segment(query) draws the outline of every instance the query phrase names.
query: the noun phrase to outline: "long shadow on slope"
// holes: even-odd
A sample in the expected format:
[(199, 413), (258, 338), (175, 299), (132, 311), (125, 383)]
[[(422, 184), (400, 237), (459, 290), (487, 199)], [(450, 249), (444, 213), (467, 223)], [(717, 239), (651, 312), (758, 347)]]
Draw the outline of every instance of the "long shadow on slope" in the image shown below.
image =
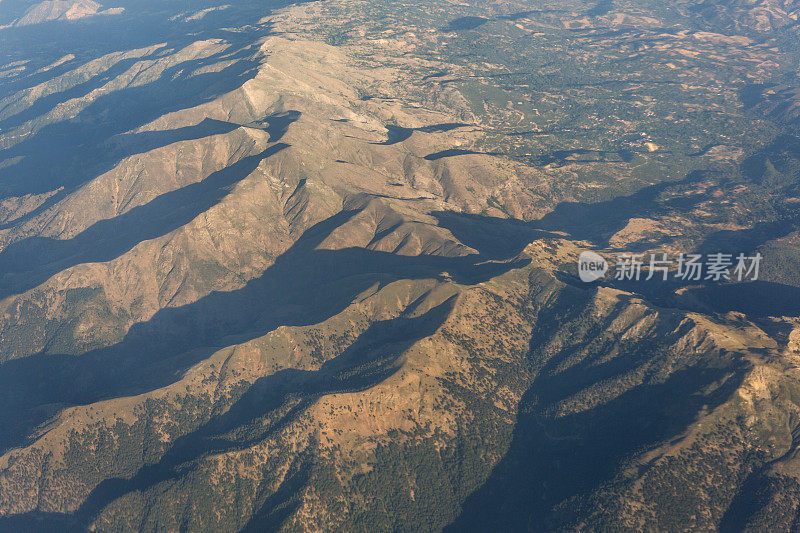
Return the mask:
[[(659, 202), (659, 196), (671, 187), (695, 183), (705, 177), (704, 172), (692, 172), (679, 182), (663, 182), (645, 187), (630, 195), (617, 197), (610, 200), (595, 203), (565, 202), (557, 206), (553, 211), (534, 223), (537, 228), (544, 230), (565, 232), (578, 240), (586, 240), (601, 246), (607, 246), (610, 237), (625, 226), (631, 218), (651, 216), (656, 213), (665, 213), (674, 207), (670, 201)], [(680, 210), (687, 210), (705, 199), (705, 195), (695, 195), (689, 205), (680, 205)]]
[[(501, 256), (509, 256), (521, 252), (528, 243), (541, 238), (566, 233), (576, 240), (586, 240), (600, 247), (608, 246), (610, 237), (625, 226), (632, 217), (650, 217), (660, 214), (689, 210), (708, 198), (708, 194), (695, 194), (688, 198), (682, 196), (660, 200), (659, 196), (673, 186), (693, 183), (703, 178), (704, 173), (691, 173), (681, 182), (661, 183), (646, 187), (632, 194), (597, 203), (564, 202), (543, 218), (532, 222), (448, 212), (434, 213), (440, 226), (445, 227), (463, 244)], [(717, 312), (740, 311), (756, 317), (771, 316), (794, 316), (800, 313), (800, 288), (784, 283), (764, 281), (717, 283), (690, 280), (646, 281), (643, 275), (640, 281), (619, 281), (608, 278), (602, 284), (643, 295), (654, 303), (702, 312)], [(781, 220), (765, 222), (748, 229), (731, 231), (723, 230), (709, 234), (697, 248), (697, 253), (708, 254), (716, 252), (752, 255), (760, 246), (774, 239), (783, 237), (796, 230), (800, 224), (800, 217), (790, 217)], [(676, 297), (675, 291), (684, 287), (690, 287), (684, 296)], [(562, 281), (582, 286), (580, 280), (565, 277)], [(640, 251), (635, 245), (624, 250), (629, 253)]]
[(438, 225), (449, 230), (458, 241), (472, 248), (497, 257), (506, 257), (518, 254), (531, 242), (539, 238), (554, 234), (535, 228), (533, 223), (529, 223), (515, 219), (508, 219), (445, 211), (433, 213), (437, 221)]
[[(99, 89), (109, 82), (129, 69), (137, 62), (150, 60), (158, 56), (158, 51), (145, 55), (120, 60), (106, 70), (69, 89), (43, 96), (35, 100), (31, 105), (5, 117), (0, 120), (0, 131), (7, 131), (37, 117), (51, 111), (58, 106), (74, 98), (78, 98), (88, 94), (95, 90)], [(0, 113), (5, 113), (9, 106), (0, 107)]]
[(618, 163), (622, 162), (629, 163), (635, 158), (635, 154), (632, 150), (624, 149), (612, 151), (589, 149), (568, 149), (566, 150), (557, 150), (540, 155), (536, 160), (536, 164), (544, 166), (554, 164), (561, 166), (568, 164), (607, 163)]
[(601, 16), (605, 15), (610, 12), (613, 8), (614, 0), (599, 0), (586, 14), (590, 16)]
[(787, 462), (795, 461), (800, 450), (800, 426), (795, 425), (791, 432), (792, 440), (789, 449), (781, 456), (768, 460), (749, 474), (728, 506), (719, 523), (718, 530), (724, 533), (731, 533), (745, 531), (762, 531), (787, 529), (786, 524), (792, 524), (787, 530), (794, 531), (800, 530), (800, 511), (796, 505), (800, 496), (800, 484), (794, 476), (787, 476), (781, 472), (781, 466)]
[[(126, 8), (123, 13), (112, 16), (94, 16), (72, 21), (46, 22), (28, 26), (7, 28), (0, 31), (3, 46), (0, 50), (0, 64), (21, 60), (29, 61), (28, 74), (0, 80), (0, 91), (8, 94), (39, 83), (70, 70), (75, 64), (87, 62), (109, 53), (142, 48), (164, 43), (174, 47), (181, 47), (195, 41), (222, 39), (233, 42), (252, 44), (270, 32), (270, 22), (260, 22), (271, 10), (303, 2), (304, 0), (270, 0), (256, 4), (239, 0), (229, 2), (226, 9), (208, 12), (202, 17), (186, 18), (194, 12), (221, 6), (213, 0), (118, 0), (113, 5)], [(77, 57), (65, 65), (46, 72), (35, 72), (53, 63), (69, 52)], [(4, 14), (11, 10), (15, 0), (4, 0)]]
[(687, 294), (702, 304), (696, 310), (703, 311), (711, 310), (723, 313), (733, 311), (744, 313), (753, 318), (792, 316), (800, 316), (800, 288), (788, 284), (756, 280), (748, 282), (736, 282), (716, 284), (707, 284), (701, 287), (690, 289)]
[(285, 522), (302, 505), (302, 491), (308, 484), (312, 476), (314, 464), (314, 460), (310, 453), (304, 453), (293, 461), (277, 490), (273, 491), (266, 497), (256, 497), (263, 503), (241, 530), (244, 533), (260, 533), (266, 531), (279, 531)]
[[(102, 148), (103, 153), (107, 154), (105, 158), (93, 158), (103, 162), (95, 163), (94, 172), (98, 174), (110, 169), (127, 157), (148, 152), (178, 142), (196, 140), (216, 135), (229, 133), (242, 126), (255, 129), (259, 129), (268, 133), (270, 142), (279, 141), (287, 131), (290, 124), (299, 118), (301, 112), (294, 110), (272, 114), (254, 122), (243, 125), (207, 118), (195, 125), (165, 130), (118, 134), (113, 135), (107, 139), (101, 136), (96, 139), (98, 144), (95, 148)], [(67, 188), (51, 197), (40, 206), (26, 214), (0, 226), (3, 229), (17, 225), (41, 213), (66, 196), (73, 189)], [(33, 165), (59, 164), (58, 158), (54, 160), (34, 162)], [(69, 152), (66, 157), (78, 157), (73, 153)]]
[(698, 252), (703, 254), (720, 252), (734, 254), (738, 252), (753, 252), (762, 245), (770, 241), (784, 237), (797, 230), (800, 223), (800, 215), (787, 218), (755, 224), (753, 227), (740, 230), (720, 230), (707, 236), (698, 248)]
[(253, 51), (245, 50), (232, 57), (237, 61), (221, 71), (191, 75), (193, 71), (223, 61), (221, 52), (209, 58), (185, 61), (166, 69), (159, 79), (145, 85), (123, 89), (97, 98), (72, 120), (48, 125), (31, 137), (3, 151), (6, 158), (22, 158), (16, 164), (0, 169), (0, 197), (39, 194), (63, 187), (63, 191), (55, 196), (62, 197), (80, 185), (110, 169), (120, 160), (115, 157), (108, 157), (107, 141), (116, 135), (124, 133), (173, 111), (193, 107), (236, 88), (255, 74), (256, 61), (251, 58)]
[[(182, 16), (189, 15), (191, 10), (218, 7), (212, 0), (190, 0), (178, 2), (146, 0), (124, 0), (115, 4), (126, 8), (124, 14), (107, 17), (91, 17), (69, 22), (51, 22), (25, 27), (0, 30), (4, 45), (0, 50), (0, 58), (6, 56), (6, 61), (25, 60), (29, 68), (25, 71), (35, 73), (9, 78), (0, 78), (0, 95), (7, 95), (64, 77), (54, 94), (43, 96), (26, 109), (21, 109), (0, 121), (0, 130), (8, 130), (28, 120), (33, 120), (72, 99), (89, 95), (139, 61), (163, 60), (169, 54), (198, 42), (224, 41), (228, 48), (216, 56), (220, 61), (241, 60), (254, 65), (260, 39), (272, 33), (271, 22), (260, 22), (270, 9), (304, 1), (273, 0), (263, 3), (232, 2), (227, 9), (214, 11), (191, 20), (181, 20)], [(174, 105), (176, 110), (197, 105), (196, 95), (180, 86), (179, 76), (165, 82), (177, 81), (172, 92), (166, 90), (153, 97), (151, 104)], [(81, 73), (70, 72), (104, 56), (112, 65), (70, 88)], [(158, 48), (137, 58), (117, 60), (113, 55), (147, 47)], [(49, 69), (43, 69), (69, 53), (75, 58)], [(174, 66), (184, 67), (191, 77), (193, 63), (185, 61)], [(99, 114), (90, 121), (97, 125), (103, 125), (107, 118)], [(147, 74), (147, 67), (134, 74), (134, 82)], [(235, 79), (234, 72), (238, 67), (234, 65), (226, 69), (228, 77)], [(168, 74), (179, 72), (173, 69)]]
[(797, 177), (800, 172), (800, 138), (796, 136), (787, 134), (779, 136), (767, 146), (747, 157), (740, 165), (742, 173), (755, 183), (762, 184), (772, 188), (776, 188), (797, 183)]
[[(79, 57), (68, 63), (70, 68), (108, 53), (158, 45), (162, 47), (142, 59), (158, 59), (199, 41), (223, 40), (226, 48), (207, 57), (174, 62), (155, 80), (137, 87), (126, 87), (110, 94), (97, 97), (73, 119), (47, 125), (29, 138), (4, 151), (4, 159), (23, 158), (18, 163), (0, 169), (0, 197), (41, 193), (65, 187), (56, 197), (61, 198), (76, 186), (112, 167), (119, 159), (109, 155), (106, 141), (170, 112), (193, 107), (239, 87), (254, 75), (259, 62), (259, 39), (272, 33), (271, 23), (259, 22), (270, 9), (299, 2), (280, 0), (254, 5), (243, 2), (232, 3), (227, 9), (185, 22), (173, 20), (177, 15), (189, 15), (192, 10), (219, 6), (209, 0), (191, 0), (187, 2), (161, 2), (145, 0), (122, 2), (126, 10), (123, 15), (110, 17), (92, 17), (71, 23), (48, 23), (29, 27), (0, 30), (5, 45), (2, 52), (28, 60), (32, 54), (23, 52), (34, 42), (42, 44), (36, 48), (36, 58), (46, 56), (51, 46), (53, 57), (44, 60), (45, 64), (54, 62), (69, 50)], [(29, 115), (45, 111), (73, 96), (80, 96), (100, 87), (131, 62), (124, 59), (119, 66), (111, 66), (108, 73), (102, 72), (71, 89), (45, 97), (35, 104)], [(26, 85), (0, 83), (1, 92), (10, 94)], [(38, 84), (62, 73), (57, 69), (40, 79), (32, 76)], [(136, 74), (135, 81), (148, 74), (148, 68)]]
[(239, 124), (206, 118), (195, 125), (166, 130), (148, 131), (137, 133), (128, 133), (115, 136), (108, 141), (108, 145), (113, 154), (118, 161), (133, 155), (145, 153), (178, 142), (196, 140), (217, 135), (230, 133), (239, 127)]
[(423, 159), (430, 161), (436, 161), (441, 159), (463, 155), (486, 155), (497, 156), (504, 155), (498, 152), (480, 152), (464, 149), (457, 149), (448, 149), (426, 155)]
[[(316, 371), (288, 369), (257, 379), (226, 413), (215, 417), (194, 432), (178, 439), (156, 464), (145, 466), (129, 479), (118, 478), (102, 481), (90, 494), (80, 508), (71, 516), (46, 515), (34, 513), (9, 519), (7, 525), (19, 527), (30, 523), (44, 528), (50, 525), (73, 526), (82, 529), (89, 526), (100, 511), (113, 501), (131, 492), (144, 491), (156, 485), (178, 477), (187, 464), (210, 455), (245, 449), (273, 435), (324, 394), (362, 391), (381, 382), (396, 372), (398, 359), (415, 342), (434, 333), (446, 319), (453, 307), (455, 295), (442, 304), (417, 317), (403, 316), (373, 324), (337, 357), (325, 363)], [(280, 493), (271, 499), (265, 497), (262, 508), (251, 521), (250, 526), (273, 524), (282, 516), (275, 514), (275, 499), (280, 499)], [(303, 479), (303, 472), (309, 465), (302, 465), (295, 483)]]
[[(448, 527), (447, 531), (543, 531), (572, 527), (586, 510), (586, 499), (591, 493), (613, 479), (627, 458), (682, 433), (705, 406), (712, 408), (726, 401), (739, 385), (744, 375), (745, 363), (733, 360), (725, 369), (701, 362), (678, 369), (664, 381), (654, 378), (583, 411), (560, 413), (564, 402), (579, 390), (588, 391), (612, 377), (621, 377), (654, 357), (655, 345), (649, 344), (618, 347), (628, 352), (607, 363), (575, 362), (603, 331), (601, 327), (575, 340), (568, 335), (564, 348), (544, 362), (532, 343), (531, 363), (536, 369), (536, 376), (521, 400), (517, 422), (510, 448), (483, 486), (465, 501), (462, 514)], [(544, 320), (533, 336), (537, 345), (579, 319), (589, 302), (593, 290), (567, 289), (551, 307), (552, 315)], [(589, 351), (601, 355), (607, 347), (596, 347)]]
[[(52, 111), (57, 107), (73, 99), (80, 98), (102, 88), (107, 84), (133, 67), (136, 63), (156, 60), (163, 57), (165, 48), (159, 48), (149, 53), (119, 60), (104, 70), (82, 82), (62, 91), (56, 91), (48, 95), (37, 98), (30, 106), (21, 109), (13, 114), (9, 111), (8, 115), (0, 121), (0, 131), (7, 131)], [(0, 112), (6, 111), (7, 107), (0, 107)], [(52, 77), (43, 81), (52, 81)]]
[(48, 408), (92, 403), (102, 399), (138, 394), (175, 382), (184, 370), (204, 358), (212, 348), (239, 343), (260, 336), (282, 325), (302, 325), (319, 323), (343, 310), (356, 296), (375, 284), (401, 279), (439, 278), (447, 274), (459, 283), (472, 284), (493, 277), (521, 265), (524, 260), (486, 261), (490, 256), (478, 254), (460, 257), (426, 256), (403, 256), (357, 248), (334, 250), (317, 249), (318, 245), (336, 228), (345, 223), (363, 207), (353, 204), (349, 208), (311, 228), (262, 275), (239, 290), (212, 294), (184, 307), (162, 309), (148, 322), (135, 325), (119, 344), (77, 356), (40, 354), (7, 362), (0, 366), (0, 404), (5, 405), (0, 415), (0, 450), (26, 443), (31, 431), (47, 419)]
[(648, 186), (630, 195), (617, 197), (610, 200), (593, 203), (577, 202), (564, 202), (557, 205), (555, 209), (540, 219), (532, 222), (525, 222), (514, 219), (505, 219), (447, 212), (434, 213), (440, 224), (450, 230), (457, 239), (470, 246), (505, 254), (517, 253), (533, 240), (554, 232), (568, 233), (574, 240), (586, 240), (602, 247), (607, 246), (610, 237), (625, 226), (631, 218), (650, 216), (659, 213), (666, 213), (676, 209), (680, 210), (689, 209), (706, 199), (706, 195), (698, 194), (689, 203), (683, 199), (681, 205), (671, 199), (659, 202), (659, 196), (671, 187), (691, 184), (701, 179), (705, 174), (698, 172), (690, 174), (680, 182), (664, 182)]
[(18, 294), (39, 285), (56, 273), (81, 263), (104, 262), (120, 256), (141, 242), (164, 235), (186, 224), (222, 200), (234, 185), (252, 173), (262, 160), (284, 149), (287, 145), (278, 143), (256, 155), (246, 157), (198, 182), (164, 194), (144, 205), (136, 207), (119, 216), (97, 222), (72, 239), (65, 240), (37, 237), (32, 237), (13, 244), (0, 252), (0, 300), (11, 294)]
[[(765, 253), (760, 268), (761, 277), (768, 268), (772, 271), (772, 279), (783, 282), (751, 279), (711, 282), (703, 279), (696, 281), (671, 278), (666, 281), (648, 281), (644, 279), (637, 281), (622, 281), (610, 280), (604, 283), (619, 289), (641, 294), (656, 304), (702, 312), (726, 313), (730, 311), (741, 312), (756, 318), (771, 316), (800, 316), (800, 291), (792, 269), (780, 264), (780, 259)], [(733, 260), (741, 253), (751, 257), (764, 245), (790, 234), (800, 228), (800, 217), (795, 216), (778, 220), (765, 222), (740, 230), (720, 230), (707, 236), (695, 251), (705, 257), (709, 254), (720, 253), (730, 254)], [(675, 295), (678, 289), (685, 289), (680, 297)], [(779, 271), (784, 267), (788, 274)]]
[(477, 16), (464, 16), (450, 21), (446, 26), (441, 29), (442, 32), (455, 32), (476, 29), (490, 20), (486, 18)]
[[(229, 133), (242, 126), (261, 130), (267, 132), (271, 143), (280, 140), (286, 132), (289, 125), (300, 117), (300, 111), (291, 110), (273, 114), (255, 122), (243, 125), (206, 118), (196, 125), (166, 130), (114, 135), (108, 139), (98, 141), (107, 155), (101, 164), (96, 162), (92, 175), (100, 174), (112, 168), (125, 158), (138, 154), (142, 154), (177, 142), (195, 140), (221, 134)], [(61, 200), (82, 183), (73, 183), (74, 187), (66, 187), (49, 198), (38, 207), (23, 215), (4, 224), (0, 224), (0, 230), (15, 226), (40, 214)], [(44, 165), (43, 161), (32, 163), (36, 165)], [(66, 157), (74, 157), (73, 153)], [(59, 164), (58, 158), (54, 164)]]
[(407, 128), (394, 125), (387, 125), (387, 140), (382, 142), (371, 144), (382, 145), (393, 145), (407, 140), (416, 131), (427, 133), (444, 132), (471, 125), (464, 123), (442, 123), (416, 128)]

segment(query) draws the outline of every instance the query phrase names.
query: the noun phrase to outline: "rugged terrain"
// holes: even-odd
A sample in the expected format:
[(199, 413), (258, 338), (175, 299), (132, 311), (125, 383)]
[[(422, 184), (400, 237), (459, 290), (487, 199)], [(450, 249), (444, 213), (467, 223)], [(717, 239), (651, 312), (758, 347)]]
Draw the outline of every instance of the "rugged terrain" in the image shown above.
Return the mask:
[[(188, 530), (793, 530), (800, 524), (800, 214), (798, 4), (792, 1), (415, 2), (323, 0), (305, 3), (122, 2), (1, 0), (0, 22), (0, 529)], [(581, 283), (575, 260), (587, 248), (601, 252), (760, 252), (764, 257), (760, 280), (740, 283)]]

